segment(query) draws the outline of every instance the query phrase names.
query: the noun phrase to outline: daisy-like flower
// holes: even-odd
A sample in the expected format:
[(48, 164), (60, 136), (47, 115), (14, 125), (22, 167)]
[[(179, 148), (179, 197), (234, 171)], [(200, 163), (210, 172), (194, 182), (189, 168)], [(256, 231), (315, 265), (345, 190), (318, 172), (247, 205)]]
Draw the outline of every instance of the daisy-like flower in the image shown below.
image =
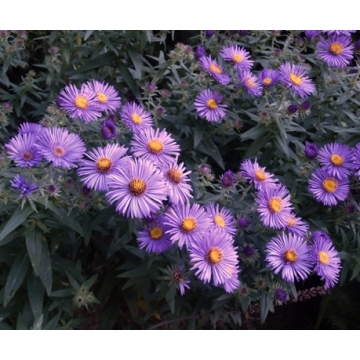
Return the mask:
[(9, 158), (13, 160), (17, 166), (24, 167), (31, 167), (36, 166), (42, 161), (43, 157), (39, 150), (35, 146), (36, 139), (36, 135), (29, 133), (25, 133), (23, 134), (19, 134), (11, 139), (8, 143), (4, 146)]
[(255, 200), (258, 204), (257, 210), (260, 216), (262, 223), (266, 226), (277, 229), (285, 228), (287, 224), (287, 220), (293, 209), (292, 205), (290, 201), (290, 195), (287, 189), (283, 185), (275, 186), (269, 186), (260, 188)]
[(259, 80), (261, 85), (265, 88), (276, 85), (280, 80), (280, 74), (278, 70), (268, 69), (263, 69), (258, 75)]
[(217, 62), (217, 61), (212, 59), (211, 56), (204, 56), (199, 59), (199, 63), (200, 67), (204, 69), (211, 76), (215, 79), (221, 84), (223, 85), (227, 85), (230, 81), (231, 79), (229, 74), (224, 73), (223, 69)]
[(115, 112), (120, 106), (120, 97), (118, 93), (113, 86), (99, 81), (94, 80), (87, 83), (90, 91), (96, 95), (95, 99), (98, 105), (100, 111), (109, 112)]
[(168, 208), (164, 216), (164, 224), (169, 225), (170, 229), (166, 232), (171, 235), (171, 241), (174, 242), (178, 241), (178, 245), (180, 249), (185, 245), (189, 249), (195, 239), (200, 239), (203, 233), (208, 230), (211, 225), (211, 220), (203, 207), (195, 203), (191, 206), (188, 202), (184, 204), (180, 203), (175, 206)]
[(139, 105), (134, 102), (129, 102), (123, 106), (120, 115), (124, 123), (129, 129), (135, 133), (138, 133), (144, 130), (144, 129), (151, 128), (153, 124), (153, 119), (150, 113), (144, 109), (141, 105)]
[(250, 60), (250, 53), (243, 48), (232, 44), (233, 45), (224, 46), (220, 52), (220, 54), (223, 58), (224, 60), (232, 62), (238, 70), (249, 70), (252, 68), (254, 61)]
[(164, 129), (160, 132), (159, 128), (155, 130), (152, 128), (148, 128), (139, 133), (134, 134), (133, 138), (130, 144), (132, 146), (131, 150), (135, 157), (142, 158), (153, 162), (160, 166), (165, 166), (168, 164), (173, 162), (175, 157), (179, 156), (180, 152), (180, 147), (168, 133)]
[(85, 84), (82, 85), (80, 91), (75, 85), (71, 84), (61, 90), (60, 94), (57, 100), (58, 105), (72, 118), (79, 118), (87, 122), (91, 122), (97, 120), (101, 115), (96, 98), (97, 95), (89, 90), (89, 87)]
[(166, 200), (168, 193), (167, 187), (165, 181), (161, 172), (154, 164), (149, 161), (141, 159), (129, 159), (127, 167), (119, 169), (109, 177), (108, 185), (111, 190), (106, 193), (106, 197), (110, 204), (114, 204), (117, 212), (131, 218), (144, 218), (149, 217), (152, 213), (156, 213), (162, 206), (162, 202)]
[(356, 144), (354, 148), (352, 148), (352, 157), (355, 174), (354, 174), (359, 180), (360, 176), (360, 142)]
[(21, 197), (29, 195), (40, 187), (36, 184), (34, 184), (30, 181), (29, 181), (22, 177), (18, 174), (16, 174), (13, 180), (10, 181), (11, 186), (15, 189), (20, 191), (20, 199)]
[(231, 236), (220, 229), (216, 229), (204, 233), (202, 237), (193, 241), (190, 250), (190, 260), (193, 265), (191, 270), (196, 270), (196, 276), (205, 283), (210, 282), (211, 278), (215, 286), (223, 284), (228, 280), (230, 280), (236, 271), (238, 264), (238, 260), (236, 251), (237, 249), (233, 244)]
[(300, 218), (298, 217), (293, 213), (292, 213), (288, 216), (287, 221), (286, 230), (300, 237), (304, 237), (307, 232), (309, 227), (307, 223)]
[(335, 286), (339, 279), (339, 274), (341, 266), (341, 261), (339, 257), (338, 252), (333, 246), (332, 241), (328, 239), (321, 238), (314, 241), (310, 248), (310, 259), (313, 263), (315, 272), (325, 281), (325, 289)]
[(104, 138), (107, 139), (111, 139), (116, 137), (117, 135), (116, 130), (116, 126), (113, 120), (111, 119), (107, 119), (102, 123), (101, 132)]
[(345, 178), (352, 174), (353, 170), (353, 163), (352, 159), (353, 157), (353, 153), (350, 147), (346, 145), (337, 143), (331, 143), (323, 146), (320, 150), (318, 154), (317, 158), (325, 171), (331, 176), (337, 177), (338, 179)]
[(311, 244), (314, 244), (315, 242), (329, 240), (327, 241), (331, 241), (331, 240), (328, 234), (321, 230), (315, 230), (317, 231), (313, 232), (309, 240), (310, 245)]
[(121, 147), (117, 144), (108, 144), (103, 148), (101, 147), (95, 148), (85, 154), (88, 159), (83, 159), (79, 162), (79, 166), (76, 173), (79, 175), (81, 181), (89, 188), (98, 191), (108, 190), (108, 184), (109, 176), (115, 172), (117, 168), (127, 167), (127, 163), (130, 157), (124, 155), (128, 149), (122, 145)]
[(55, 128), (45, 128), (42, 134), (38, 139), (35, 145), (47, 161), (53, 162), (53, 166), (68, 169), (77, 167), (77, 163), (82, 157), (86, 150), (84, 143), (78, 134), (73, 133), (69, 133), (67, 129), (53, 127)]
[(209, 215), (213, 222), (213, 227), (218, 228), (225, 230), (229, 235), (234, 236), (237, 230), (236, 229), (233, 216), (230, 211), (225, 208), (220, 209), (220, 208), (219, 204), (210, 203), (205, 206), (206, 212)]
[(169, 201), (175, 205), (179, 203), (183, 203), (188, 202), (191, 197), (192, 186), (187, 183), (191, 179), (187, 176), (192, 172), (185, 169), (184, 163), (178, 164), (176, 160), (168, 164), (162, 168), (162, 170), (169, 189)]
[(321, 38), (317, 45), (317, 53), (320, 58), (331, 66), (343, 67), (349, 64), (353, 57), (353, 51), (354, 47), (351, 43), (351, 38), (347, 36), (341, 35), (332, 35), (327, 39)]
[(339, 201), (342, 201), (346, 199), (350, 191), (349, 182), (348, 178), (344, 178), (340, 179), (336, 177), (332, 176), (323, 168), (319, 168), (313, 172), (309, 180), (309, 190), (312, 194), (316, 200), (328, 206), (333, 205), (337, 205)]
[(140, 249), (145, 249), (146, 252), (151, 253), (155, 253), (159, 254), (168, 249), (172, 246), (169, 236), (166, 232), (168, 230), (168, 226), (164, 225), (163, 220), (163, 216), (158, 217), (147, 222), (144, 230), (138, 232), (138, 236), (137, 239)]
[(195, 99), (194, 105), (196, 110), (200, 117), (204, 118), (210, 122), (215, 122), (220, 120), (224, 118), (226, 114), (225, 110), (227, 106), (226, 104), (221, 104), (222, 96), (218, 92), (214, 92), (209, 89), (204, 89)]
[(311, 263), (309, 259), (309, 251), (308, 247), (301, 237), (292, 234), (286, 235), (283, 233), (273, 238), (267, 243), (265, 251), (266, 253), (266, 260), (272, 270), (277, 274), (280, 272), (282, 277), (285, 281), (292, 282), (301, 279), (303, 280), (307, 278), (311, 270)]
[(42, 125), (34, 123), (26, 122), (25, 122), (21, 124), (19, 128), (19, 134), (32, 134), (36, 137), (40, 135), (44, 129), (44, 128)]
[(314, 92), (316, 88), (314, 84), (306, 75), (308, 71), (306, 68), (286, 62), (286, 63), (281, 65), (279, 70), (280, 74), (280, 80), (286, 88), (291, 89), (294, 95), (298, 95), (303, 98), (310, 95)]
[(238, 76), (241, 84), (246, 90), (250, 96), (255, 97), (259, 97), (263, 94), (263, 89), (259, 82), (259, 79), (250, 72), (250, 70), (244, 70), (239, 72)]
[(355, 30), (323, 30), (320, 32), (328, 34), (329, 36), (334, 35), (338, 35), (351, 36), (351, 33), (355, 33), (357, 31)]
[(258, 189), (269, 184), (273, 184), (277, 182), (277, 179), (273, 179), (274, 175), (269, 173), (265, 171), (265, 167), (260, 167), (258, 163), (256, 158), (253, 164), (250, 159), (245, 159), (240, 165), (240, 172), (241, 176), (253, 183), (256, 189)]

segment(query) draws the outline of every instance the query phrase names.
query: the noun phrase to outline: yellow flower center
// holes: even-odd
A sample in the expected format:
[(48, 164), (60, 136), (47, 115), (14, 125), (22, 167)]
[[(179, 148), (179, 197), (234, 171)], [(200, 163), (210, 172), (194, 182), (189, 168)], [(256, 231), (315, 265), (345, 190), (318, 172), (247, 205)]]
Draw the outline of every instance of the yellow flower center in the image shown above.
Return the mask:
[(331, 193), (335, 192), (338, 186), (338, 182), (333, 178), (327, 178), (323, 181), (322, 185), (325, 190), (329, 193)]
[(321, 264), (326, 265), (329, 263), (329, 259), (327, 253), (323, 251), (319, 251), (318, 256), (319, 256), (319, 260)]
[(221, 68), (214, 63), (211, 63), (209, 69), (210, 67), (210, 71), (216, 74), (221, 74), (223, 72)]
[(302, 84), (303, 80), (302, 78), (298, 76), (293, 73), (291, 73), (289, 77), (290, 77), (290, 80), (292, 84), (298, 86)]
[(109, 158), (105, 157), (98, 159), (96, 162), (97, 169), (102, 173), (107, 173), (112, 167), (112, 162)]
[(32, 153), (28, 152), (25, 152), (22, 156), (22, 157), (25, 161), (29, 161), (32, 160), (33, 157)]
[(233, 60), (235, 63), (239, 63), (243, 61), (243, 56), (242, 56), (239, 54), (234, 54), (233, 56)]
[(131, 119), (134, 124), (141, 124), (143, 122), (142, 117), (141, 118), (138, 114), (134, 113), (131, 115)]
[(211, 109), (212, 110), (216, 109), (218, 107), (217, 102), (213, 99), (209, 99), (207, 102), (207, 107)]
[(160, 154), (163, 150), (163, 144), (160, 140), (156, 139), (152, 139), (152, 140), (148, 142), (148, 149), (151, 153), (156, 154)]
[(221, 250), (215, 247), (209, 249), (206, 255), (206, 260), (209, 264), (214, 265), (218, 264), (222, 259), (223, 257)]
[(292, 263), (296, 262), (298, 255), (297, 257), (297, 252), (295, 250), (291, 249), (285, 252), (283, 256), (284, 260)]
[(330, 48), (330, 52), (334, 55), (341, 55), (343, 52), (343, 45), (341, 43), (337, 42), (336, 42), (332, 44), (331, 44)]
[(158, 240), (162, 237), (163, 233), (162, 229), (159, 227), (156, 227), (152, 228), (149, 232), (150, 238), (153, 240)]
[(290, 227), (292, 227), (296, 225), (296, 219), (294, 217), (290, 217), (288, 220), (287, 226), (288, 225)]
[(168, 170), (167, 175), (170, 181), (176, 184), (179, 184), (181, 181), (182, 175), (180, 171), (174, 168)]
[(128, 187), (131, 194), (135, 196), (140, 196), (145, 192), (146, 188), (146, 184), (144, 180), (140, 179), (134, 179), (129, 182)]
[(214, 220), (215, 224), (216, 224), (223, 228), (225, 227), (225, 222), (223, 218), (220, 214), (218, 214), (214, 216)]
[(258, 182), (262, 182), (266, 180), (267, 177), (265, 172), (262, 170), (258, 169), (256, 170), (255, 171), (255, 178)]
[(57, 156), (59, 157), (63, 157), (65, 154), (65, 150), (63, 148), (59, 147), (54, 147), (53, 149), (53, 153)]
[(106, 103), (108, 99), (106, 95), (100, 92), (96, 95), (98, 96), (98, 101), (102, 104)]
[(77, 96), (75, 99), (75, 106), (79, 109), (84, 110), (88, 108), (88, 102), (86, 98), (82, 96)]
[(263, 81), (264, 84), (269, 85), (272, 83), (272, 79), (270, 78), (264, 78)]
[(190, 233), (191, 232), (195, 229), (197, 225), (196, 220), (192, 217), (186, 217), (181, 223), (180, 227), (182, 231), (182, 232), (186, 233)]
[(278, 197), (274, 197), (269, 200), (268, 205), (271, 212), (280, 212), (282, 209), (282, 199)]
[(341, 166), (343, 164), (344, 160), (344, 158), (336, 154), (332, 155), (331, 154), (330, 160), (333, 165), (337, 166)]
[(255, 85), (254, 81), (252, 79), (248, 79), (247, 78), (246, 83), (249, 88), (253, 88)]

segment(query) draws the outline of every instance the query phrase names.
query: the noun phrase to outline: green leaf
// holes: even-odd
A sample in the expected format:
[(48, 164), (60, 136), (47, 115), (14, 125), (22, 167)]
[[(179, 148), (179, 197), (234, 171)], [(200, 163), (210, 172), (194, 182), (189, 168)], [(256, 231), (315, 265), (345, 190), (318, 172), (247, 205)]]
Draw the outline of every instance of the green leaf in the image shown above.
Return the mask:
[(200, 142), (202, 138), (205, 131), (205, 128), (203, 127), (198, 127), (196, 126), (194, 130), (194, 148), (196, 148)]
[(93, 30), (87, 30), (85, 33), (84, 37), (84, 41), (85, 41), (90, 37), (93, 32)]
[(17, 256), (11, 269), (8, 276), (5, 287), (4, 294), (4, 307), (6, 307), (21, 285), (25, 276), (30, 262), (27, 253), (23, 252)]
[(27, 229), (25, 233), (26, 237), (26, 244), (29, 257), (36, 276), (40, 276), (39, 275), (41, 264), (42, 251), (41, 240), (41, 232), (35, 228), (35, 225), (32, 225), (31, 227)]
[(133, 78), (133, 77), (128, 69), (125, 64), (121, 63), (118, 63), (117, 65), (122, 76), (125, 81), (131, 90), (137, 98), (141, 98), (141, 96), (138, 87), (135, 82)]
[(39, 314), (39, 316), (35, 318), (32, 328), (32, 330), (42, 330), (42, 326), (44, 317), (42, 313), (40, 316)]
[(34, 274), (31, 270), (27, 277), (27, 290), (31, 309), (35, 318), (42, 314), (43, 308), (44, 291), (44, 287), (40, 279), (36, 276)]
[(213, 158), (217, 163), (223, 170), (225, 169), (222, 157), (217, 146), (216, 145), (211, 139), (207, 139), (207, 140), (202, 142), (198, 145), (197, 150)]
[(0, 245), (3, 245), (2, 240), (16, 228), (25, 221), (28, 217), (33, 211), (30, 206), (26, 206), (22, 211), (20, 205), (15, 211), (11, 217), (7, 222), (5, 226), (2, 230), (0, 234)]
[(42, 248), (41, 258), (41, 262), (39, 274), (41, 280), (45, 288), (48, 295), (50, 295), (52, 286), (52, 271), (51, 260), (48, 246), (46, 242), (41, 242)]

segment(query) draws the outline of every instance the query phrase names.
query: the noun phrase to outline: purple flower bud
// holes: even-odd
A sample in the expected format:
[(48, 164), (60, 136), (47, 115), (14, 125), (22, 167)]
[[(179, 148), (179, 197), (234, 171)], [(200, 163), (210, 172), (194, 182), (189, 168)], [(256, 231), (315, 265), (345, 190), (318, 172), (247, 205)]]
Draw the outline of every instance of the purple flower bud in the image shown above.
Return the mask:
[(246, 245), (245, 247), (244, 245), (243, 251), (246, 256), (249, 257), (253, 255), (255, 251), (254, 247), (250, 245)]
[(307, 141), (305, 147), (304, 152), (306, 157), (311, 160), (312, 159), (314, 159), (318, 154), (318, 150), (319, 152), (317, 145), (315, 144), (309, 143)]
[(248, 218), (244, 217), (238, 219), (238, 224), (239, 228), (243, 230), (247, 229), (250, 223), (250, 220)]
[(102, 123), (102, 127), (101, 130), (102, 134), (105, 139), (111, 139), (117, 136), (115, 123), (110, 118)]
[(203, 46), (199, 45), (196, 50), (194, 55), (197, 60), (198, 60), (203, 56), (206, 54), (205, 50)]
[(221, 181), (222, 179), (222, 182), (223, 186), (228, 187), (230, 187), (234, 184), (235, 180), (235, 179), (231, 170), (227, 170), (223, 175)]
[(309, 110), (311, 106), (311, 105), (310, 101), (306, 100), (307, 101), (302, 102), (299, 107), (299, 110), (303, 112), (305, 112)]
[(348, 204), (345, 209), (345, 212), (349, 214), (354, 214), (356, 210), (356, 208), (354, 204)]
[(287, 297), (287, 293), (283, 289), (279, 288), (280, 289), (276, 289), (274, 294), (275, 294), (276, 299), (282, 302), (285, 301), (286, 301)]
[(216, 30), (207, 30), (206, 29), (205, 34), (207, 37), (212, 37), (214, 35), (215, 31)]
[(291, 115), (295, 114), (298, 110), (298, 106), (295, 104), (291, 104), (289, 107), (288, 105), (287, 112), (290, 116)]
[(357, 40), (354, 44), (354, 50), (356, 51), (360, 51), (360, 40)]

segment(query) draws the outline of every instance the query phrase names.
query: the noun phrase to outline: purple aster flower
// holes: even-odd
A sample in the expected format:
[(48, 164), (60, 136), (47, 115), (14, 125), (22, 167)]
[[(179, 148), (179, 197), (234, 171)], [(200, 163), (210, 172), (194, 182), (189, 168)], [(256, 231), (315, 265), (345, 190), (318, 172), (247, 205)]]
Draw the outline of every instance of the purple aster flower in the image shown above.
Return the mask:
[(204, 56), (199, 60), (199, 64), (201, 68), (202, 68), (209, 73), (208, 74), (218, 81), (219, 83), (223, 85), (227, 85), (230, 81), (231, 80), (230, 75), (224, 73), (222, 68), (217, 62), (217, 61), (212, 59), (211, 56)]
[(13, 160), (17, 166), (24, 167), (29, 167), (36, 166), (40, 163), (43, 158), (41, 152), (37, 149), (35, 144), (36, 140), (36, 135), (29, 133), (19, 134), (11, 139), (8, 143), (4, 146), (9, 158)]
[(292, 213), (288, 216), (287, 221), (286, 230), (287, 230), (297, 236), (302, 237), (307, 233), (309, 227), (307, 223), (300, 218), (298, 217), (293, 213)]
[(115, 172), (116, 170), (127, 166), (129, 158), (128, 156), (124, 157), (124, 155), (128, 149), (122, 145), (121, 147), (117, 144), (108, 144), (103, 148), (99, 147), (93, 149), (85, 154), (89, 159), (83, 159), (79, 161), (79, 166), (76, 173), (79, 175), (81, 181), (89, 188), (98, 191), (108, 190), (108, 184), (109, 176)]
[(280, 80), (280, 74), (278, 70), (268, 69), (263, 69), (258, 75), (259, 80), (261, 85), (265, 88), (276, 85)]
[(223, 47), (220, 52), (221, 57), (222, 56), (224, 60), (233, 62), (233, 63), (238, 70), (249, 70), (252, 68), (254, 61), (250, 60), (250, 53), (243, 48), (232, 44), (233, 45), (228, 45)]
[(290, 201), (290, 195), (287, 189), (283, 185), (275, 186), (270, 185), (260, 188), (255, 200), (258, 204), (257, 210), (264, 225), (273, 228), (278, 229), (285, 228), (287, 224), (287, 220), (290, 214), (293, 209), (292, 205)]
[(162, 174), (156, 166), (147, 160), (139, 159), (130, 159), (127, 166), (117, 170), (109, 176), (108, 186), (111, 190), (106, 193), (106, 197), (110, 204), (114, 204), (117, 212), (131, 218), (144, 218), (149, 217), (152, 213), (156, 213), (162, 206), (162, 202), (167, 199), (168, 192), (166, 184)]
[(249, 226), (250, 224), (250, 220), (248, 218), (244, 217), (240, 217), (239, 219), (238, 217), (237, 223), (238, 227), (242, 230), (246, 230)]
[(250, 159), (245, 159), (240, 165), (240, 174), (247, 180), (254, 184), (254, 185), (257, 190), (264, 186), (266, 186), (269, 184), (273, 184), (277, 182), (277, 179), (273, 179), (274, 175), (269, 173), (265, 171), (265, 167), (260, 167), (258, 163), (256, 158), (253, 164)]
[(341, 261), (339, 257), (338, 252), (333, 246), (333, 242), (329, 239), (325, 239), (321, 238), (320, 239), (316, 239), (310, 247), (310, 260), (314, 266), (314, 270), (325, 282), (325, 290), (335, 286), (339, 279), (339, 274), (341, 266)]
[(107, 139), (111, 139), (117, 137), (116, 126), (113, 120), (111, 119), (107, 119), (102, 123), (101, 132), (104, 138)]
[(180, 152), (180, 147), (168, 133), (163, 129), (160, 133), (160, 129), (147, 128), (141, 132), (133, 135), (133, 139), (131, 140), (130, 145), (132, 146), (131, 150), (135, 157), (139, 157), (153, 162), (160, 166), (165, 166), (168, 164), (173, 162), (175, 157), (179, 156)]
[(222, 175), (221, 180), (223, 186), (226, 187), (231, 187), (235, 183), (235, 179), (232, 171), (230, 170), (228, 170)]
[(316, 90), (315, 86), (312, 82), (306, 75), (308, 70), (306, 68), (286, 62), (286, 63), (281, 65), (279, 70), (280, 72), (280, 80), (284, 85), (287, 88), (293, 91), (294, 95), (299, 95), (300, 97), (304, 97), (308, 96)]
[(185, 293), (186, 289), (188, 289), (190, 288), (188, 284), (190, 283), (190, 281), (184, 279), (184, 274), (185, 268), (183, 264), (178, 264), (172, 271), (172, 276), (171, 276), (173, 280), (177, 285), (180, 291), (181, 296), (183, 296)]
[(172, 247), (172, 243), (169, 236), (166, 232), (168, 230), (168, 226), (164, 225), (163, 220), (163, 216), (159, 216), (158, 218), (153, 219), (146, 224), (144, 231), (139, 231), (137, 239), (140, 249), (145, 249), (146, 252), (151, 253), (155, 253), (159, 254), (168, 249)]
[(226, 115), (225, 109), (228, 106), (224, 104), (220, 104), (222, 97), (218, 92), (214, 92), (209, 89), (205, 89), (198, 95), (195, 100), (194, 105), (199, 116), (205, 119), (210, 122), (215, 122), (224, 118)]
[(81, 159), (86, 149), (83, 141), (76, 133), (69, 133), (67, 129), (53, 127), (55, 128), (45, 128), (35, 145), (47, 161), (53, 162), (53, 166), (68, 169), (77, 167), (76, 163)]
[(42, 134), (44, 128), (42, 125), (28, 122), (25, 122), (21, 124), (19, 128), (19, 134), (32, 134), (36, 137)]
[(304, 30), (306, 38), (310, 41), (315, 37), (319, 35), (320, 35), (321, 31), (319, 30), (306, 30), (305, 32)]
[(124, 123), (129, 129), (135, 133), (139, 133), (145, 129), (150, 128), (153, 124), (153, 120), (151, 114), (142, 107), (134, 102), (131, 102), (124, 105), (121, 111), (120, 115)]
[(176, 160), (167, 164), (166, 166), (162, 167), (162, 170), (169, 189), (169, 201), (175, 205), (179, 203), (184, 203), (189, 201), (192, 197), (191, 193), (192, 189), (191, 185), (187, 184), (191, 179), (187, 176), (192, 172), (185, 169), (184, 163), (178, 164)]
[(322, 241), (326, 240), (331, 241), (331, 240), (328, 234), (321, 230), (316, 230), (318, 231), (313, 232), (309, 240), (310, 245), (314, 244), (315, 242)]
[(239, 271), (240, 272), (238, 267), (233, 267), (233, 270), (230, 278), (225, 280), (223, 286), (224, 286), (224, 290), (228, 293), (231, 293), (238, 289), (240, 285), (239, 275)]
[(234, 236), (236, 232), (236, 228), (234, 222), (233, 216), (230, 211), (225, 208), (220, 209), (220, 208), (219, 204), (210, 203), (205, 206), (206, 213), (211, 217), (213, 224), (215, 228), (220, 228), (226, 231), (229, 235)]
[(356, 171), (354, 175), (359, 179), (360, 177), (360, 143), (359, 141), (352, 149), (352, 157), (354, 170)]
[(174, 242), (178, 241), (178, 245), (181, 249), (185, 244), (188, 249), (192, 246), (193, 241), (200, 238), (204, 232), (208, 230), (211, 225), (211, 221), (208, 215), (205, 211), (203, 207), (195, 203), (191, 206), (188, 202), (184, 204), (180, 203), (171, 207), (166, 211), (164, 219), (164, 224), (169, 225), (170, 229), (166, 232), (171, 235), (171, 241)]
[(115, 112), (120, 106), (120, 97), (118, 93), (113, 86), (100, 81), (93, 80), (92, 82), (88, 82), (87, 85), (90, 91), (94, 93), (96, 96), (95, 98), (100, 111), (109, 112)]
[(239, 72), (239, 80), (241, 84), (246, 90), (250, 96), (255, 97), (259, 97), (263, 94), (263, 89), (259, 82), (258, 78), (252, 74), (249, 70), (244, 70)]
[(22, 177), (18, 174), (16, 174), (13, 180), (10, 181), (11, 186), (15, 189), (20, 191), (20, 199), (24, 196), (30, 195), (32, 192), (39, 188), (38, 184), (34, 184), (30, 181), (27, 181), (26, 179)]
[(283, 233), (273, 238), (267, 243), (265, 253), (266, 251), (266, 260), (272, 270), (277, 274), (281, 271), (281, 275), (284, 280), (290, 282), (301, 279), (303, 280), (307, 278), (311, 270), (311, 263), (309, 259), (309, 251), (308, 247), (301, 237), (291, 234), (287, 235)]
[(199, 239), (193, 240), (190, 250), (190, 260), (193, 265), (191, 270), (196, 270), (196, 276), (205, 283), (209, 283), (212, 277), (214, 285), (224, 284), (227, 280), (231, 279), (238, 265), (237, 248), (233, 246), (232, 237), (220, 229), (216, 229), (207, 232)]
[(350, 191), (349, 182), (348, 178), (344, 178), (340, 179), (336, 177), (332, 176), (323, 168), (319, 168), (313, 172), (309, 180), (309, 190), (312, 194), (316, 200), (328, 206), (333, 205), (337, 205), (339, 201), (342, 201), (346, 199)]
[(316, 144), (314, 144), (306, 142), (306, 144), (304, 150), (305, 156), (310, 160), (315, 158), (318, 154), (318, 148)]
[(196, 50), (194, 55), (197, 60), (201, 60), (199, 59), (201, 58), (206, 54), (205, 50), (203, 46), (199, 45)]
[(79, 118), (87, 122), (91, 122), (97, 120), (101, 115), (101, 113), (96, 98), (96, 94), (92, 92), (86, 84), (82, 85), (80, 90), (74, 85), (70, 84), (61, 91), (59, 96), (57, 100), (58, 105), (72, 118)]
[(323, 146), (320, 150), (317, 157), (318, 160), (323, 167), (330, 176), (333, 176), (341, 179), (347, 177), (353, 173), (353, 161), (352, 159), (353, 153), (350, 147), (346, 145), (337, 143), (330, 143)]
[(353, 51), (354, 47), (351, 44), (351, 38), (347, 36), (339, 35), (332, 35), (327, 39), (321, 38), (317, 45), (317, 53), (320, 58), (331, 66), (343, 67), (349, 64), (353, 57)]
[(321, 32), (326, 34), (330, 36), (333, 35), (342, 35), (350, 37), (351, 35), (351, 33), (355, 33), (357, 31), (355, 30), (322, 30)]

